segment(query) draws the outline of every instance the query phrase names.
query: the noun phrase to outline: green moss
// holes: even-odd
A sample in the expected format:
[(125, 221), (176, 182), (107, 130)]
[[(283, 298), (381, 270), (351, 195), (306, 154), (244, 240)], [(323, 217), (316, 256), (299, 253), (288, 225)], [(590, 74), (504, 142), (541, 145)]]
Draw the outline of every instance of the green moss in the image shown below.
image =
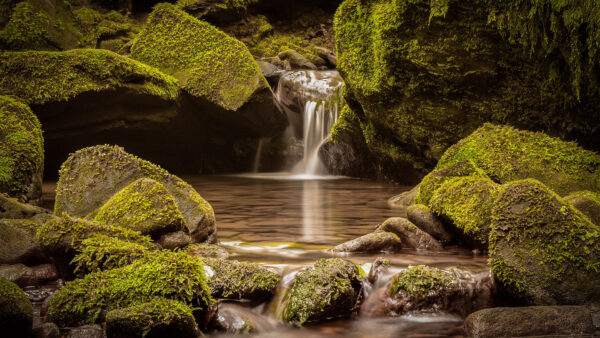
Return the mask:
[(160, 183), (154, 180), (145, 178), (141, 178), (132, 183), (110, 198), (98, 211), (94, 219), (95, 221), (124, 227), (139, 231), (143, 234), (147, 234), (157, 236), (161, 234), (182, 230), (184, 226), (183, 217), (174, 200), (165, 187)]
[(205, 311), (214, 301), (210, 295), (210, 291), (206, 283), (206, 279), (202, 260), (191, 257), (182, 252), (164, 251), (153, 251), (129, 265), (120, 268), (89, 274), (83, 278), (69, 282), (53, 296), (45, 320), (57, 323), (61, 327), (76, 324), (101, 322), (105, 313), (116, 309), (143, 304), (152, 301), (156, 296), (179, 301)]
[(452, 279), (441, 270), (433, 267), (428, 267), (424, 265), (419, 265), (417, 266), (410, 266), (405, 270), (396, 275), (393, 279), (388, 292), (393, 296), (400, 292), (406, 292), (412, 295), (425, 296), (431, 292), (446, 287), (452, 283)]
[(33, 316), (33, 309), (30, 301), (22, 290), (14, 283), (4, 278), (0, 278), (0, 328), (5, 336), (18, 337), (28, 336), (31, 332)]
[(218, 245), (201, 243), (194, 243), (185, 247), (183, 250), (185, 252), (192, 256), (201, 257), (226, 258), (230, 255), (225, 249)]
[(298, 35), (281, 33), (277, 33), (259, 40), (254, 43), (251, 43), (249, 48), (253, 55), (254, 55), (258, 58), (263, 57), (270, 57), (275, 56), (284, 51), (290, 49), (294, 50), (306, 57), (312, 53), (308, 48), (307, 43)]
[(215, 272), (208, 283), (212, 290), (212, 295), (216, 298), (239, 299), (250, 299), (254, 300), (267, 298), (273, 294), (280, 280), (280, 275), (256, 263), (244, 262), (220, 259), (221, 258), (204, 258), (203, 261)]
[(195, 96), (204, 98), (226, 109), (235, 111), (250, 99), (254, 92), (269, 87), (253, 57), (244, 45), (206, 22), (199, 20), (169, 4), (164, 3), (156, 6), (144, 28), (136, 38), (131, 49), (132, 58), (158, 68), (179, 79), (184, 90)]
[(105, 50), (79, 49), (63, 52), (0, 52), (0, 73), (5, 74), (0, 79), (0, 95), (14, 95), (20, 97), (28, 104), (42, 104), (55, 101), (64, 101), (83, 93), (124, 88), (130, 89), (135, 93), (159, 96), (168, 100), (174, 100), (178, 94), (177, 80), (162, 73), (154, 68)]
[(442, 215), (448, 219), (459, 229), (466, 235), (473, 237), (482, 243), (487, 243), (489, 235), (492, 212), (499, 190), (499, 185), (486, 178), (468, 177), (459, 177), (450, 179), (445, 182), (435, 191), (433, 196), (430, 201), (431, 210), (438, 215)]
[(89, 48), (95, 48), (100, 40), (122, 35), (126, 36), (134, 33), (136, 29), (134, 22), (116, 11), (111, 11), (104, 15), (93, 9), (85, 7), (82, 7), (73, 11), (73, 12), (80, 24), (83, 36), (78, 43), (78, 47)]
[(0, 191), (18, 198), (22, 201), (40, 197), (44, 158), (42, 129), (39, 121), (27, 105), (10, 97), (0, 96), (0, 142)]
[(450, 179), (457, 177), (488, 178), (486, 174), (480, 169), (476, 167), (472, 161), (468, 160), (464, 161), (460, 161), (433, 171), (424, 177), (419, 185), (417, 194), (415, 198), (415, 203), (420, 204), (429, 205), (431, 199), (436, 190), (445, 182)]
[(577, 209), (587, 216), (591, 221), (597, 225), (600, 225), (600, 194), (589, 191), (580, 191), (568, 195), (563, 199), (571, 204)]
[(343, 104), (341, 108), (341, 112), (339, 117), (336, 121), (332, 128), (331, 134), (331, 138), (334, 143), (338, 143), (342, 142), (343, 135), (348, 134), (355, 134), (357, 126), (360, 126), (360, 121), (354, 112), (350, 108), (347, 104)]
[(331, 317), (342, 317), (350, 315), (356, 303), (360, 286), (357, 279), (361, 276), (357, 266), (345, 260), (336, 258), (334, 259), (320, 259), (311, 267), (298, 273), (289, 293), (287, 303), (283, 314), (284, 320), (301, 323), (319, 321)]

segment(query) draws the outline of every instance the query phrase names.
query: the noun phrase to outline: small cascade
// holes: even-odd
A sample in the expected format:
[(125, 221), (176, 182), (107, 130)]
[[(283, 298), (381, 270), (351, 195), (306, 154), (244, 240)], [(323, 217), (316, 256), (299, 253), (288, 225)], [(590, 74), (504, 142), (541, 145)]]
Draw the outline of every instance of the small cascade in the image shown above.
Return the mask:
[(329, 174), (319, 157), (319, 148), (329, 140), (332, 128), (339, 116), (339, 110), (343, 99), (342, 94), (343, 81), (337, 71), (312, 71), (304, 70), (290, 72), (282, 76), (277, 87), (276, 96), (277, 100), (288, 116), (290, 123), (290, 132), (297, 140), (301, 140), (303, 148), (302, 158), (293, 169), (293, 174), (313, 176)]
[(266, 140), (265, 138), (260, 138), (258, 141), (256, 154), (255, 157), (253, 165), (253, 173), (258, 173), (260, 169), (261, 157), (263, 147)]

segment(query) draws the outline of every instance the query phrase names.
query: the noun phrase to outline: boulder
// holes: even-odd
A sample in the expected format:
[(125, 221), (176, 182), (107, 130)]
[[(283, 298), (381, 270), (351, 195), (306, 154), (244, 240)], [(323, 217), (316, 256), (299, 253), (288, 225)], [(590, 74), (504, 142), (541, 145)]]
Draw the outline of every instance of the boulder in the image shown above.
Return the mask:
[(0, 330), (3, 336), (12, 338), (27, 337), (31, 334), (33, 318), (33, 309), (31, 303), (23, 291), (15, 284), (3, 278), (0, 278)]
[(40, 122), (27, 105), (13, 98), (1, 95), (6, 93), (0, 89), (0, 119), (2, 123), (0, 131), (0, 193), (5, 193), (23, 202), (31, 201), (35, 203), (41, 199), (41, 190), (44, 162), (44, 142)]
[(326, 48), (322, 47), (315, 47), (314, 49), (317, 55), (327, 61), (328, 66), (332, 68), (336, 68), (337, 66), (337, 58), (334, 52)]
[(500, 307), (480, 310), (469, 315), (465, 321), (465, 332), (468, 337), (477, 337), (481, 338), (496, 337), (562, 336), (594, 336), (599, 325), (594, 322), (590, 308), (583, 306), (534, 306), (530, 307)]
[(163, 235), (157, 240), (157, 244), (161, 246), (162, 248), (167, 249), (173, 250), (173, 249), (186, 247), (192, 243), (192, 238), (187, 232), (183, 231), (177, 231)]
[(568, 195), (564, 197), (564, 200), (568, 202), (584, 214), (595, 224), (600, 226), (600, 194), (589, 191), (580, 191)]
[(184, 228), (184, 219), (174, 199), (162, 184), (150, 178), (140, 178), (127, 186), (112, 196), (95, 214), (94, 220), (101, 223), (119, 226), (137, 231), (156, 239), (165, 234), (181, 230)]
[(438, 241), (429, 234), (420, 229), (415, 225), (405, 218), (399, 217), (394, 217), (386, 220), (377, 230), (377, 232), (387, 232), (392, 233), (398, 236), (403, 248), (429, 250), (441, 250), (442, 246)]
[(109, 311), (106, 315), (106, 336), (109, 338), (132, 337), (171, 337), (196, 338), (199, 332), (191, 308), (186, 304), (173, 300), (161, 298), (156, 298), (149, 302), (121, 309)]
[(37, 216), (36, 220), (50, 217), (50, 211), (40, 207), (29, 204), (19, 202), (16, 198), (12, 198), (5, 195), (0, 194), (0, 219), (26, 219), (31, 218)]
[(331, 249), (332, 252), (341, 252), (339, 253), (348, 252), (367, 253), (380, 252), (395, 252), (400, 250), (403, 246), (400, 238), (395, 234), (391, 232), (386, 232), (389, 230), (383, 230), (379, 232), (374, 232), (340, 244)]
[(32, 336), (35, 338), (61, 338), (60, 330), (59, 329), (57, 325), (53, 323), (43, 323), (33, 328)]
[(323, 322), (332, 318), (349, 317), (357, 310), (362, 288), (360, 280), (361, 274), (357, 266), (350, 262), (337, 258), (332, 259), (321, 259), (312, 266), (298, 273), (288, 295), (283, 317), (286, 321), (301, 324), (309, 322)]
[(228, 251), (222, 247), (214, 244), (195, 243), (191, 244), (183, 249), (186, 253), (192, 256), (199, 257), (226, 258), (229, 256)]
[(40, 286), (50, 281), (54, 281), (58, 279), (58, 272), (55, 266), (51, 264), (42, 264), (30, 267), (20, 264), (14, 264), (12, 265), (0, 265), (0, 278), (4, 278), (16, 284), (20, 287), (35, 286)]
[(119, 268), (88, 274), (83, 278), (69, 282), (52, 297), (46, 316), (46, 321), (54, 322), (60, 327), (71, 326), (83, 323), (103, 322), (106, 312), (150, 302), (157, 297), (161, 297), (180, 301), (195, 308), (199, 311), (206, 311), (213, 303), (205, 274), (202, 260), (191, 257), (182, 252), (165, 251), (155, 251), (129, 265)]
[(105, 331), (101, 325), (85, 325), (76, 327), (69, 329), (68, 333), (67, 338), (105, 338)]
[(199, 242), (209, 240), (216, 236), (216, 228), (214, 212), (209, 203), (205, 200), (188, 184), (158, 166), (129, 154), (119, 147), (105, 145), (85, 148), (71, 155), (62, 165), (57, 190), (55, 206), (55, 215), (60, 215), (65, 212), (72, 216), (85, 217), (94, 213), (109, 201), (116, 194), (134, 182), (142, 178), (151, 178), (157, 182), (161, 183), (173, 199), (183, 218), (184, 224), (194, 241)]
[(292, 49), (288, 49), (279, 53), (278, 56), (281, 60), (288, 61), (292, 68), (293, 69), (305, 69), (316, 70), (318, 67), (301, 54), (296, 51)]
[(176, 6), (197, 18), (207, 21), (214, 24), (222, 24), (240, 20), (244, 17), (250, 4), (258, 2), (258, 0), (245, 0), (239, 1), (217, 0), (177, 0)]
[(446, 181), (453, 178), (466, 176), (476, 178), (489, 178), (482, 170), (477, 167), (469, 160), (457, 162), (432, 171), (424, 177), (418, 186), (417, 194), (414, 199), (414, 203), (428, 205), (435, 191)]
[(397, 208), (405, 209), (409, 206), (415, 203), (416, 196), (419, 192), (420, 187), (418, 185), (413, 188), (409, 190), (392, 197), (388, 199), (388, 204), (390, 207)]
[(492, 210), (491, 229), (489, 240), (490, 264), (496, 277), (510, 295), (522, 303), (533, 305), (566, 305), (591, 303), (600, 301), (600, 246), (597, 242), (600, 238), (600, 227), (592, 223), (586, 216), (556, 194), (549, 188), (537, 180), (527, 179), (506, 184), (501, 189)]
[(36, 237), (36, 232), (40, 225), (30, 220), (22, 219), (0, 219), (0, 264), (12, 264), (16, 263), (33, 264), (49, 261), (44, 254), (40, 245)]
[(277, 324), (270, 321), (270, 318), (264, 316), (256, 313), (245, 307), (232, 303), (219, 303), (218, 315), (211, 324), (216, 330), (230, 334), (244, 335), (255, 334), (267, 334), (272, 333), (277, 330)]
[(217, 299), (243, 299), (255, 301), (261, 301), (273, 295), (280, 280), (279, 274), (259, 264), (218, 258), (202, 258), (203, 262), (212, 270), (213, 274), (208, 282), (213, 297)]
[(432, 236), (443, 244), (449, 244), (454, 238), (452, 234), (447, 231), (442, 221), (433, 214), (428, 206), (421, 204), (413, 204), (406, 209), (408, 220), (414, 224), (420, 229)]

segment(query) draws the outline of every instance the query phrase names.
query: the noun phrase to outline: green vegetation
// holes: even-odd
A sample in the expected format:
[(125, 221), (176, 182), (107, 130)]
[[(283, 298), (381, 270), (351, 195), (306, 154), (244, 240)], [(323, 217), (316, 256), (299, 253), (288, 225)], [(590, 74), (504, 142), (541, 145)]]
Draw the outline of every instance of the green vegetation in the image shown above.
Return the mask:
[(600, 193), (596, 193), (589, 191), (580, 191), (568, 195), (563, 199), (571, 204), (577, 209), (587, 216), (595, 225), (600, 225)]
[(400, 292), (404, 292), (411, 295), (422, 296), (427, 296), (430, 292), (449, 286), (452, 282), (452, 278), (444, 273), (443, 271), (433, 267), (428, 267), (424, 265), (419, 265), (417, 266), (410, 266), (405, 270), (395, 276), (391, 284), (388, 292), (392, 297)]
[(201, 257), (226, 258), (229, 256), (229, 253), (223, 248), (218, 245), (201, 243), (194, 243), (184, 247), (183, 251), (192, 256)]
[(40, 122), (27, 105), (13, 98), (5, 96), (0, 96), (0, 142), (0, 191), (18, 198), (22, 201), (26, 201), (40, 197), (44, 159), (42, 130)]
[(84, 7), (72, 11), (80, 24), (83, 36), (78, 43), (78, 47), (89, 48), (95, 48), (100, 40), (122, 35), (132, 38), (137, 29), (131, 20), (116, 11), (111, 11), (104, 15), (93, 9)]
[(11, 337), (26, 337), (31, 333), (33, 317), (33, 309), (30, 301), (22, 290), (15, 284), (4, 278), (0, 278), (0, 329), (4, 335)]
[(280, 275), (256, 263), (244, 262), (214, 258), (204, 258), (203, 261), (213, 270), (215, 274), (208, 283), (212, 290), (212, 295), (216, 298), (239, 299), (246, 299), (257, 300), (266, 298), (274, 294), (276, 287), (280, 280)]
[(466, 160), (467, 161), (462, 161), (451, 164), (442, 168), (437, 169), (425, 176), (419, 185), (417, 196), (415, 198), (415, 203), (420, 204), (428, 205), (436, 190), (445, 182), (450, 179), (457, 177), (488, 178), (486, 174), (480, 169), (476, 167), (472, 161)]

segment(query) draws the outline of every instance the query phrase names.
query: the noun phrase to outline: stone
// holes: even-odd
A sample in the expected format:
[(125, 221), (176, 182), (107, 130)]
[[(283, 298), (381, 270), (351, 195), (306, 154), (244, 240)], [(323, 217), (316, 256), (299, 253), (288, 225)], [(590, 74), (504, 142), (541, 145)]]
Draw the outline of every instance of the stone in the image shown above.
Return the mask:
[(16, 263), (33, 264), (47, 262), (48, 258), (44, 254), (40, 245), (36, 237), (36, 232), (39, 227), (38, 223), (25, 219), (0, 219), (0, 264), (12, 264)]
[(101, 325), (84, 325), (77, 327), (71, 328), (68, 332), (67, 338), (105, 338), (105, 332)]
[(163, 235), (157, 240), (157, 244), (163, 248), (172, 250), (178, 248), (183, 248), (188, 246), (192, 243), (192, 239), (190, 235), (183, 231), (177, 231)]
[(315, 47), (315, 51), (317, 54), (319, 56), (325, 60), (327, 61), (329, 67), (334, 68), (338, 67), (337, 66), (337, 58), (334, 52), (326, 48), (322, 47)]
[(33, 338), (60, 338), (61, 336), (60, 331), (57, 325), (53, 323), (43, 323), (38, 326), (34, 327), (33, 330), (32, 334)]
[(229, 256), (229, 252), (221, 246), (214, 244), (195, 243), (189, 245), (183, 249), (187, 254), (192, 256), (199, 257), (226, 258)]
[(281, 60), (288, 61), (292, 69), (305, 69), (316, 70), (317, 68), (314, 64), (301, 54), (296, 51), (292, 49), (288, 49), (279, 53), (278, 56)]
[(406, 209), (408, 220), (414, 224), (420, 229), (432, 236), (443, 244), (448, 244), (452, 242), (454, 237), (445, 227), (442, 221), (436, 217), (426, 205), (420, 204), (413, 204)]
[(0, 219), (27, 219), (36, 216), (39, 218), (49, 217), (46, 215), (50, 215), (50, 211), (40, 207), (33, 205), (19, 202), (16, 198), (12, 198), (5, 195), (0, 194)]
[(386, 220), (377, 230), (377, 232), (389, 232), (398, 236), (401, 242), (402, 247), (409, 249), (432, 250), (442, 250), (442, 245), (437, 240), (427, 233), (418, 228), (418, 227), (405, 218), (399, 217), (394, 217)]
[(0, 278), (4, 278), (16, 284), (20, 287), (33, 286), (38, 286), (58, 279), (58, 271), (54, 265), (50, 264), (42, 264), (30, 267), (20, 264), (14, 264), (12, 265), (0, 265)]
[(338, 245), (331, 249), (332, 252), (351, 252), (362, 253), (385, 252), (396, 252), (403, 248), (401, 240), (396, 234), (382, 230), (381, 232), (374, 232), (357, 238)]
[(388, 199), (388, 206), (395, 208), (406, 208), (411, 205), (415, 203), (415, 199), (419, 191), (419, 186), (415, 186), (414, 188), (392, 197)]
[(219, 258), (210, 258), (206, 257), (201, 260), (209, 267), (213, 274), (208, 282), (213, 297), (217, 299), (243, 299), (255, 301), (265, 300), (274, 294), (280, 279), (280, 275), (268, 268), (256, 263), (245, 262), (233, 260), (227, 260)]
[(33, 308), (31, 303), (23, 291), (15, 284), (3, 278), (0, 278), (0, 331), (4, 337), (27, 337), (31, 334), (33, 317)]
[(584, 214), (596, 225), (600, 225), (600, 194), (589, 191), (579, 191), (581, 192), (576, 192), (564, 197), (564, 200), (568, 202)]

